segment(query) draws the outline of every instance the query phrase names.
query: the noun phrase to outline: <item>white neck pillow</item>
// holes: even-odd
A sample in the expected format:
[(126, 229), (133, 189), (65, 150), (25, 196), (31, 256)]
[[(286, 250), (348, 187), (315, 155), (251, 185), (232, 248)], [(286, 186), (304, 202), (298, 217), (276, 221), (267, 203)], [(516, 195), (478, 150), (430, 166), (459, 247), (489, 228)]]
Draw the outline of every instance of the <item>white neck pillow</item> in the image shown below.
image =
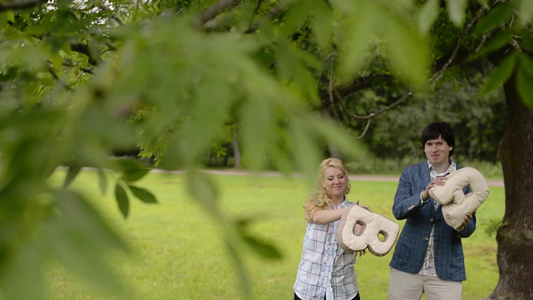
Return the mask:
[[(429, 191), (430, 196), (439, 203), (444, 206), (442, 208), (443, 215), (447, 224), (458, 230), (464, 222), (464, 219), (467, 213), (471, 213), (475, 210), (487, 199), (489, 192), (488, 184), (482, 174), (476, 169), (470, 167), (466, 167), (453, 172), (445, 177), (447, 178), (445, 185), (432, 187)], [(467, 186), (470, 186), (470, 191), (466, 196), (462, 189)]]
[[(345, 251), (358, 251), (368, 248), (371, 253), (377, 256), (384, 256), (391, 250), (398, 236), (399, 230), (399, 225), (381, 215), (377, 214), (357, 205), (353, 205), (350, 209), (343, 213), (338, 227), (337, 234), (338, 243)], [(361, 233), (357, 236), (354, 232), (356, 224), (360, 224), (363, 228)], [(381, 233), (384, 238), (381, 242), (379, 236)]]

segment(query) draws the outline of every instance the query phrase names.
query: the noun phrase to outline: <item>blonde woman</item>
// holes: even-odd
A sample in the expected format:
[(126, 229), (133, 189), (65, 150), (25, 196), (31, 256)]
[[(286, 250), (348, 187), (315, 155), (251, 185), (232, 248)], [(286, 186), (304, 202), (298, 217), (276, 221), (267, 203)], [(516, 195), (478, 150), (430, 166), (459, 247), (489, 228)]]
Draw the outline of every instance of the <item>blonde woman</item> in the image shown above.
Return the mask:
[(346, 252), (338, 245), (336, 233), (341, 215), (354, 203), (347, 200), (346, 196), (350, 191), (351, 186), (348, 178), (348, 174), (343, 162), (335, 158), (328, 158), (319, 165), (317, 185), (314, 192), (304, 206), (306, 223), (307, 221), (306, 231), (303, 243), (303, 250), (294, 287), (294, 300), (307, 300), (311, 299), (322, 300), (360, 300), (358, 285), (354, 267), (356, 256), (353, 252)]

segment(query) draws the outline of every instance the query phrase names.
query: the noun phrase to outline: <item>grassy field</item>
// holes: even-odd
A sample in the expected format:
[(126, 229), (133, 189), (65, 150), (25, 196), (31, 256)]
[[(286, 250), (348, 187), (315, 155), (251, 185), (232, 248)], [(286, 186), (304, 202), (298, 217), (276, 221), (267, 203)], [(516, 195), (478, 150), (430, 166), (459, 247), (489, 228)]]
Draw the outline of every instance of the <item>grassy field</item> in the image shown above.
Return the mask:
[[(217, 225), (186, 193), (183, 174), (151, 173), (138, 184), (153, 191), (159, 199), (159, 205), (149, 205), (134, 201), (129, 218), (125, 221), (121, 216), (110, 191), (104, 196), (99, 195), (95, 172), (88, 170), (82, 172), (72, 186), (90, 197), (112, 225), (124, 235), (134, 250), (131, 255), (114, 254), (108, 257), (124, 281), (139, 299), (241, 299), (233, 267), (227, 258)], [(250, 252), (244, 259), (256, 299), (292, 299), (292, 288), (301, 253), (302, 241), (305, 228), (302, 207), (309, 190), (302, 179), (279, 177), (212, 175), (221, 188), (220, 205), (227, 214), (254, 218), (253, 232), (259, 237), (277, 246), (283, 254), (283, 259), (275, 261), (265, 260)], [(494, 236), (490, 236), (485, 232), (492, 220), (501, 219), (504, 212), (504, 190), (500, 187), (491, 187), (489, 199), (478, 209), (478, 228), (474, 235), (464, 241), (468, 279), (463, 283), (463, 299), (480, 299), (490, 294), (499, 279), (496, 258), (497, 245)], [(357, 260), (356, 269), (362, 298), (366, 300), (386, 299), (391, 253), (381, 258), (368, 254)], [(361, 204), (367, 205), (374, 211), (392, 218), (391, 210), (392, 200), (396, 187), (396, 182), (352, 181), (352, 192), (348, 195), (350, 201), (360, 200)], [(59, 267), (51, 264), (48, 271), (50, 282), (50, 299), (118, 299), (100, 293)], [(59, 183), (64, 177), (64, 171), (59, 171), (50, 179)]]

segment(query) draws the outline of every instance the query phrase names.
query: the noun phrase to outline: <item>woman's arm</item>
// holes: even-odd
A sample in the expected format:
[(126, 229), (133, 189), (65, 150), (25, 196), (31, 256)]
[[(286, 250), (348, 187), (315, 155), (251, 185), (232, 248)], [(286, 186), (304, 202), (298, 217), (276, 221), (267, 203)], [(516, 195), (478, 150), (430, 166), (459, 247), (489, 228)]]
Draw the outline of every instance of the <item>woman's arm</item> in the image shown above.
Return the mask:
[(306, 213), (306, 221), (313, 223), (322, 224), (326, 224), (334, 222), (340, 219), (344, 212), (350, 209), (350, 206), (340, 209), (315, 209)]

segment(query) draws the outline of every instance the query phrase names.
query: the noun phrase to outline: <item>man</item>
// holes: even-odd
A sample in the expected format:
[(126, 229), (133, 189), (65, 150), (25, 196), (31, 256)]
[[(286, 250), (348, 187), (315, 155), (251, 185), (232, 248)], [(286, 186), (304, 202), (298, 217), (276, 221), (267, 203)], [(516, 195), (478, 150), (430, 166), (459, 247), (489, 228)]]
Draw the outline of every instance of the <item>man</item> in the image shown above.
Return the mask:
[(403, 300), (414, 299), (419, 300), (424, 292), (427, 300), (442, 299), (450, 300), (461, 299), (462, 289), (462, 281), (466, 280), (466, 276), (461, 238), (469, 237), (476, 230), (476, 220), (474, 215), (468, 214), (462, 227), (458, 230), (451, 227), (445, 222), (440, 205), (429, 196), (429, 189), (435, 186), (444, 185), (447, 175), (459, 168), (451, 158), (455, 145), (455, 139), (451, 128), (447, 123), (437, 122), (429, 125), (424, 129), (421, 138), (427, 161), (407, 167), (402, 172), (394, 199), (393, 214), (399, 220), (406, 220), (404, 227), (396, 245), (393, 257), (390, 263), (391, 271), (388, 296), (388, 300), (399, 299)]

